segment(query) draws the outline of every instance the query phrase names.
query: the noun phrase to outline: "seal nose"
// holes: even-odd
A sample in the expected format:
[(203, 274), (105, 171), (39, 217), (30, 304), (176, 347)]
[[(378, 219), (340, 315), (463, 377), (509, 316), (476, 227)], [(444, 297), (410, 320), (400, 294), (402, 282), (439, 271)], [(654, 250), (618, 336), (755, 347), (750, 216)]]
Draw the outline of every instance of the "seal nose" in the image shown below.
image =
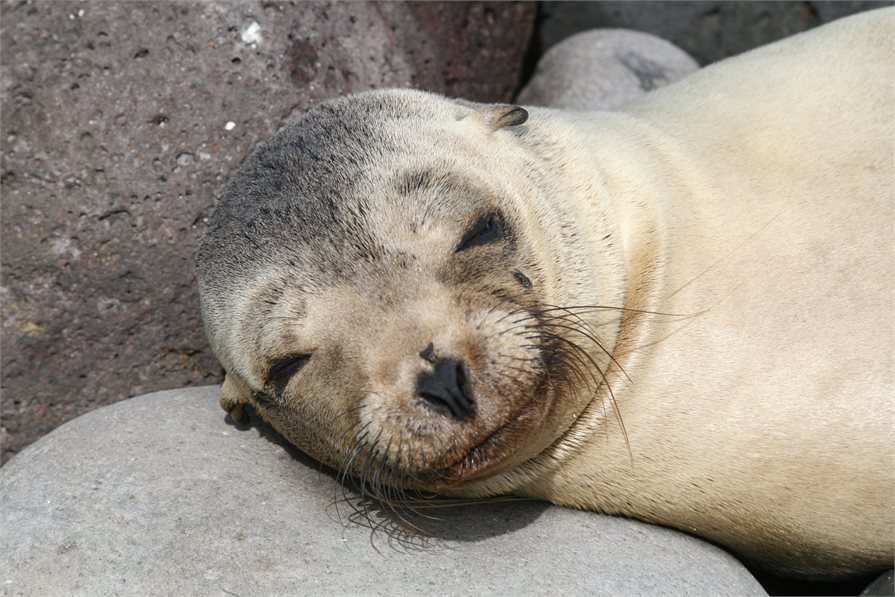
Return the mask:
[(434, 362), (434, 372), (424, 372), (417, 378), (417, 394), (427, 406), (438, 412), (450, 415), (460, 421), (475, 413), (476, 406), (468, 388), (466, 372), (462, 362), (451, 358), (443, 358)]

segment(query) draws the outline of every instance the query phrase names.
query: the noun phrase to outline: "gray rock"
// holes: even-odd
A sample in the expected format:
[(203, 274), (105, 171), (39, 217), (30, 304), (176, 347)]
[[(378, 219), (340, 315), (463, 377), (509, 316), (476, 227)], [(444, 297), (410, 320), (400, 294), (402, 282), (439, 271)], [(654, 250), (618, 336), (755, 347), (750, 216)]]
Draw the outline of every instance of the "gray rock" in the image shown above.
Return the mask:
[(698, 70), (698, 64), (684, 52), (665, 40), (646, 33), (624, 30), (598, 29), (577, 34), (550, 48), (539, 61), (534, 76), (517, 97), (518, 103), (574, 110), (606, 110), (619, 107), (654, 89), (664, 86)]
[(631, 595), (732, 595), (765, 594), (758, 583), (730, 554), (687, 535), (638, 522), (528, 502), (483, 504), (441, 513), (442, 521), (423, 522), (435, 536), (426, 547), (405, 547), (359, 525), (339, 523), (350, 513), (334, 480), (306, 458), (297, 457), (255, 429), (241, 431), (227, 424), (217, 404), (215, 386), (155, 393), (96, 410), (61, 427), (24, 450), (0, 470), (0, 594), (7, 595), (233, 595), (347, 594), (362, 595)]
[(597, 28), (624, 28), (647, 32), (667, 40), (681, 48), (703, 65), (726, 58), (857, 12), (892, 5), (891, 1), (863, 1), (770, 2), (766, 1), (734, 2), (713, 1), (707, 2), (670, 2), (658, 1), (614, 2), (580, 2), (572, 1), (544, 2), (541, 6), (541, 21), (537, 35), (537, 45), (544, 51), (577, 32)]
[(895, 571), (890, 570), (882, 574), (868, 586), (865, 589), (860, 595), (867, 596), (882, 597), (895, 595)]
[(2, 444), (4, 459), (55, 426), (95, 407), (151, 390), (220, 381), (220, 370), (205, 341), (199, 316), (192, 263), (193, 252), (222, 184), (256, 143), (272, 135), (287, 121), (324, 98), (373, 87), (412, 86), (485, 101), (509, 100), (518, 87), (523, 57), (532, 32), (535, 6), (522, 3), (368, 3), (247, 1), (183, 2), (22, 2), (2, 0), (0, 95), (3, 107), (0, 166), (2, 269)]

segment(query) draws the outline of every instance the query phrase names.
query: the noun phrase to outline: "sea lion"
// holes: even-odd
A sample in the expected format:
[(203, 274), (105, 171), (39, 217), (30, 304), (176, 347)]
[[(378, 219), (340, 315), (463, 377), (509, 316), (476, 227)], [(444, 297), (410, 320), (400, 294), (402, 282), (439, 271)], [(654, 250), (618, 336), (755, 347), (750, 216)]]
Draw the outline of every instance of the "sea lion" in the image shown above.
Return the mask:
[(615, 113), (574, 113), (465, 102), (411, 90), (374, 91), (337, 99), (310, 110), (250, 156), (226, 188), (197, 255), (202, 312), (210, 342), (227, 373), (220, 404), (237, 420), (248, 403), (298, 448), (390, 495), (394, 486), (464, 496), (519, 495), (657, 522), (705, 537), (780, 572), (832, 576), (890, 568), (893, 556), (893, 239), (893, 70), (895, 10), (885, 9), (854, 16), (708, 67)]

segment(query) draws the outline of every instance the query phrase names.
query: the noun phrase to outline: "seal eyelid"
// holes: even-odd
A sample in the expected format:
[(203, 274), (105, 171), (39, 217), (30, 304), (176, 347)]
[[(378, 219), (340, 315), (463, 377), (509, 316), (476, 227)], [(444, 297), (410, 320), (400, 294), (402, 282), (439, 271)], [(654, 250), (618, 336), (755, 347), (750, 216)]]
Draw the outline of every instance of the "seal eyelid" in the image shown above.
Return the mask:
[(297, 353), (275, 358), (271, 360), (266, 376), (266, 382), (277, 390), (277, 393), (281, 393), (290, 379), (296, 373), (308, 362), (312, 355), (309, 353)]
[(499, 238), (503, 235), (503, 228), (501, 220), (498, 214), (494, 212), (489, 212), (479, 217), (464, 235), (454, 252), (457, 253), (463, 251), (472, 247), (489, 243)]

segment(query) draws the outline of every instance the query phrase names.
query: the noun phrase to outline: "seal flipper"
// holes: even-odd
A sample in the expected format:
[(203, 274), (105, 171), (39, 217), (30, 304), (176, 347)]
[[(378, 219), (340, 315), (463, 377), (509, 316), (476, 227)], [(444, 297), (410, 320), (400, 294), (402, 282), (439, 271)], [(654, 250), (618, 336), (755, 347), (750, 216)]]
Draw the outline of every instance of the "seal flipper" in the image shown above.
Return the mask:
[(227, 372), (221, 388), (219, 399), (220, 404), (223, 409), (237, 424), (244, 425), (248, 424), (250, 420), (248, 414), (244, 411), (244, 406), (249, 403), (248, 398), (251, 392), (247, 384), (237, 375)]

